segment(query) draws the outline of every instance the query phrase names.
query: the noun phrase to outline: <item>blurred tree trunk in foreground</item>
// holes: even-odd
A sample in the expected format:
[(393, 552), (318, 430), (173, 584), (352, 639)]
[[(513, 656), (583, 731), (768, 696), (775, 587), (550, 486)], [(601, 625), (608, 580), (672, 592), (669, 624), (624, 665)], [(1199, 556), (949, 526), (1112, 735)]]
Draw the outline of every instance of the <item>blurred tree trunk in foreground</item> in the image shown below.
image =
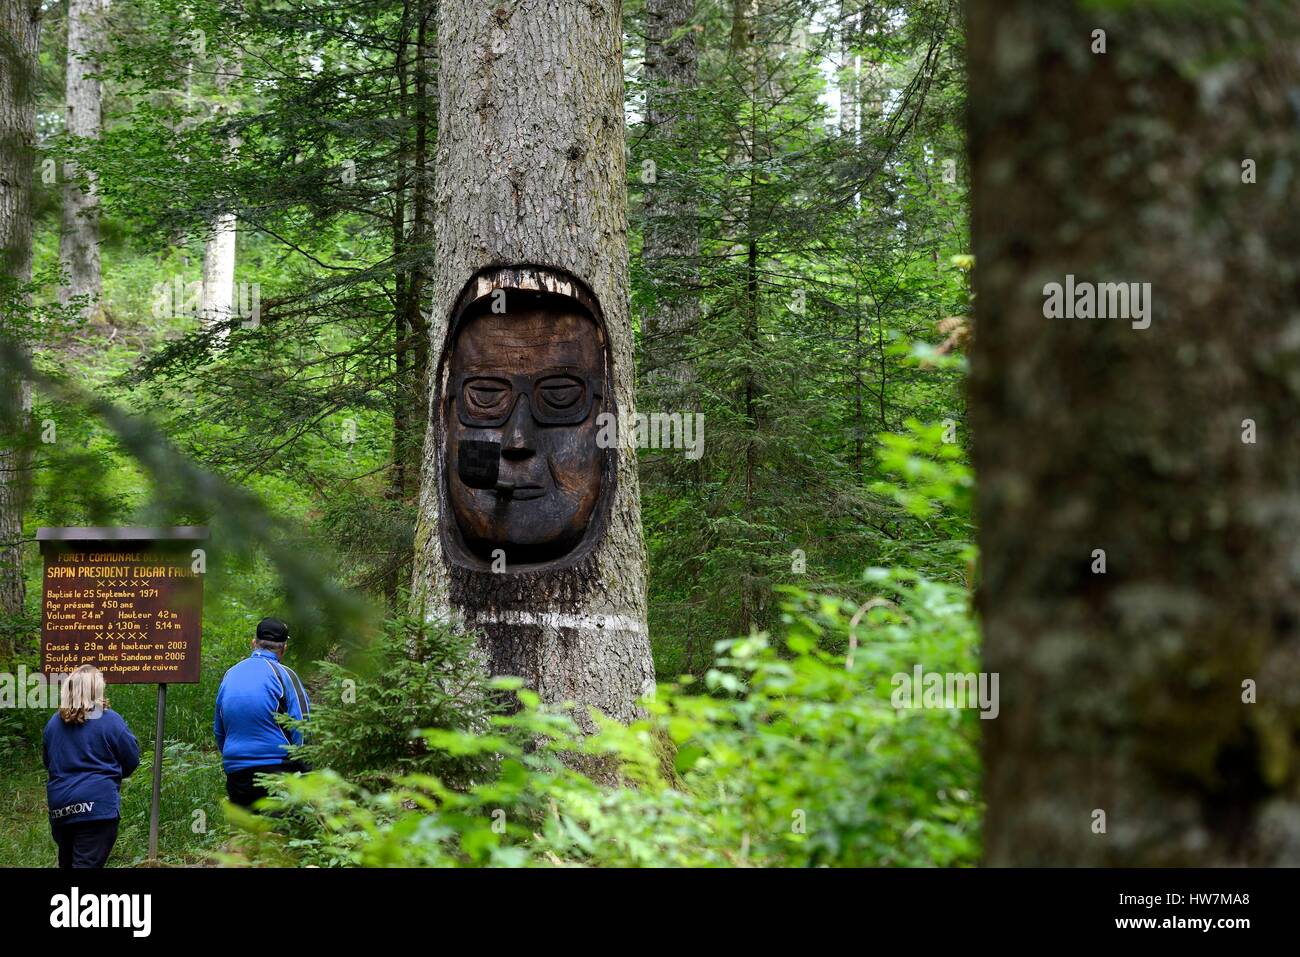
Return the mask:
[[(1001, 717), (986, 724), (986, 859), (993, 865), (1300, 864), (1300, 273), (1300, 6), (1289, 3), (1127, 6), (1120, 12), (1030, 0), (969, 0), (968, 9), (971, 151), (977, 320), (972, 358), (971, 407), (978, 486), (986, 670), (1001, 673)], [(1143, 318), (1047, 318), (1045, 286), (1087, 283), (1150, 283), (1150, 327)]]

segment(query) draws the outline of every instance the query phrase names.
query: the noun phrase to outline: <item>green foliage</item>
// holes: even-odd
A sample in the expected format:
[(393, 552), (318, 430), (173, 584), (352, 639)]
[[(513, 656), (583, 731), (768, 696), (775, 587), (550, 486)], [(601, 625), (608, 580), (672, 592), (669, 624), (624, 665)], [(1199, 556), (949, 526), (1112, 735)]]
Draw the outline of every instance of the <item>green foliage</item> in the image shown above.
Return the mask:
[[(522, 711), (502, 714), (488, 688), (465, 637), (386, 617), (409, 579), (426, 401), (428, 283), (433, 251), (426, 220), (437, 150), (435, 4), (220, 4), (205, 0), (125, 0), (111, 18), (103, 137), (80, 144), (61, 134), (63, 48), (58, 6), (46, 6), (38, 145), (42, 156), (94, 170), (102, 207), (103, 309), (87, 322), (57, 304), (60, 184), (36, 181), (34, 283), (20, 290), (0, 276), (0, 323), (29, 346), (38, 376), (33, 421), (54, 423), (58, 442), (37, 443), (25, 538), (39, 525), (208, 523), (214, 529), (203, 620), (203, 682), (169, 689), (162, 855), (173, 864), (217, 859), (292, 864), (969, 864), (976, 858), (975, 721), (970, 714), (894, 711), (887, 686), (894, 670), (973, 670), (975, 635), (966, 603), (971, 519), (964, 430), (945, 443), (944, 420), (962, 423), (964, 360), (937, 325), (970, 312), (964, 185), (944, 167), (962, 162), (963, 67), (956, 0), (912, 0), (878, 7), (822, 2), (745, 9), (739, 34), (729, 4), (696, 6), (697, 84), (683, 91), (647, 90), (642, 4), (626, 7), (631, 294), (640, 372), (687, 362), (695, 385), (682, 397), (639, 383), (638, 407), (705, 414), (705, 457), (651, 449), (641, 453), (642, 516), (650, 557), (649, 625), (661, 687), (642, 722), (581, 739), (571, 718), (520, 692)], [(281, 782), (284, 817), (232, 814), (240, 845), (228, 848), (220, 765), (211, 737), (212, 702), (223, 671), (245, 655), (254, 622), (267, 613), (294, 620), (294, 653), (328, 657), (307, 680), (316, 704), (307, 756), (322, 771)], [(13, 789), (0, 813), (0, 863), (48, 864), (51, 855), (37, 748), (44, 712), (0, 711), (0, 773)], [(215, 212), (238, 215), (237, 282), (260, 285), (261, 321), (218, 339), (192, 315), (158, 308), (159, 293), (200, 279), (204, 237)], [(651, 189), (695, 232), (696, 253), (666, 263), (645, 254)], [(28, 549), (28, 616), (0, 620), (0, 652), (34, 668), (40, 558)], [(126, 787), (117, 865), (143, 860), (149, 793), (147, 764)], [(122, 685), (110, 697), (149, 749), (156, 689)], [(699, 322), (666, 353), (647, 321), (667, 304), (693, 304)], [(646, 123), (645, 95), (667, 97), (680, 120), (666, 136)], [(834, 106), (851, 84), (861, 110), (847, 125)], [(382, 630), (373, 660), (339, 661)], [(661, 171), (655, 183), (640, 179), (645, 159)]]
[(321, 662), (315, 681), (311, 722), (301, 725), (308, 736), (306, 745), (295, 754), (312, 766), (332, 769), (371, 789), (391, 782), (395, 777), (416, 773), (437, 775), (452, 786), (460, 786), (489, 770), (490, 763), (483, 755), (456, 755), (432, 747), (412, 729), (435, 727), (464, 733), (483, 728), (494, 710), (485, 671), (475, 653), (474, 636), (400, 616), (388, 621), (369, 668), (348, 667), (329, 661)]
[[(693, 88), (655, 89), (641, 62), (629, 94), (669, 103), (675, 119), (668, 133), (645, 122), (631, 129), (630, 197), (633, 227), (633, 305), (641, 325), (638, 408), (704, 413), (705, 455), (694, 463), (677, 451), (646, 450), (641, 455), (643, 514), (650, 557), (650, 621), (658, 675), (701, 674), (714, 641), (777, 624), (779, 589), (786, 585), (867, 599), (859, 574), (865, 564), (908, 564), (913, 546), (947, 533), (879, 487), (890, 467), (872, 458), (873, 435), (910, 435), (909, 421), (963, 420), (962, 359), (944, 350), (941, 321), (968, 311), (967, 277), (951, 260), (969, 248), (960, 170), (963, 81), (957, 5), (941, 0), (880, 6), (803, 4), (757, 8), (734, 34), (730, 6), (697, 6), (698, 77)], [(687, 334), (666, 335), (653, 321), (666, 307), (693, 304), (698, 321)], [(962, 575), (959, 557), (929, 552), (926, 569), (951, 581)], [(683, 256), (663, 247), (662, 234), (675, 228), (698, 244), (698, 255)], [(654, 375), (664, 369), (690, 371), (689, 385)], [(652, 222), (650, 201), (677, 217)], [(659, 171), (651, 183), (640, 175), (647, 160)], [(633, 57), (638, 56), (639, 29), (629, 31)], [(831, 81), (827, 66), (843, 70)]]
[(910, 568), (964, 580), (963, 574), (974, 560), (973, 540), (973, 473), (965, 461), (966, 453), (954, 436), (945, 435), (951, 426), (955, 431), (956, 421), (926, 425), (908, 418), (903, 433), (880, 434), (877, 455), (883, 477), (872, 485), (873, 491), (892, 500), (912, 518), (909, 535), (888, 551), (895, 560), (905, 561)]
[[(225, 780), (219, 762), (213, 762), (211, 752), (182, 741), (164, 742), (163, 757), (165, 784), (161, 792), (159, 840), (160, 858), (166, 864), (199, 864), (217, 851), (232, 835), (221, 810), (225, 795)], [(122, 815), (113, 863), (117, 866), (139, 865), (147, 860), (154, 752), (151, 746), (152, 728), (135, 728), (141, 740), (141, 764), (136, 773), (124, 782), (122, 792)]]
[[(422, 732), (428, 747), (448, 760), (479, 759), (493, 771), (462, 788), (436, 773), (405, 774), (392, 789), (372, 794), (331, 769), (279, 779), (272, 803), (282, 817), (236, 818), (244, 833), (231, 860), (281, 865), (450, 866), (769, 866), (972, 865), (977, 859), (980, 804), (975, 792), (977, 719), (972, 712), (894, 709), (890, 699), (891, 677), (920, 663), (929, 671), (976, 671), (974, 628), (962, 589), (879, 568), (867, 577), (883, 599), (861, 617), (850, 602), (791, 590), (784, 604), (782, 642), (761, 633), (723, 644), (704, 682), (708, 693), (693, 693), (692, 683), (660, 687), (642, 719), (628, 727), (602, 720), (597, 735), (581, 737), (570, 714), (543, 705), (511, 680), (497, 685), (516, 691), (524, 707), (516, 714), (492, 716), (487, 729), (433, 728)], [(593, 765), (615, 770), (612, 784), (575, 769)]]

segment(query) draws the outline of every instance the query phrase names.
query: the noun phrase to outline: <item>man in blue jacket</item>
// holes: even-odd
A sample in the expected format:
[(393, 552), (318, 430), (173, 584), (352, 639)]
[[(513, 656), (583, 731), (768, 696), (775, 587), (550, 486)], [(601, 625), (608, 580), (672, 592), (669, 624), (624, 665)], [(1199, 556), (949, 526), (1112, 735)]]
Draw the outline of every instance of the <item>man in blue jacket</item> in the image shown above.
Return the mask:
[(290, 760), (287, 753), (289, 746), (303, 744), (302, 731), (286, 729), (276, 721), (276, 714), (285, 714), (294, 719), (305, 720), (310, 718), (310, 701), (297, 675), (281, 663), (289, 637), (288, 625), (269, 616), (258, 623), (251, 656), (229, 669), (223, 678), (216, 699), (214, 731), (227, 777), (227, 794), (232, 803), (246, 807), (267, 796), (267, 790), (255, 784), (255, 775), (306, 770), (301, 762)]

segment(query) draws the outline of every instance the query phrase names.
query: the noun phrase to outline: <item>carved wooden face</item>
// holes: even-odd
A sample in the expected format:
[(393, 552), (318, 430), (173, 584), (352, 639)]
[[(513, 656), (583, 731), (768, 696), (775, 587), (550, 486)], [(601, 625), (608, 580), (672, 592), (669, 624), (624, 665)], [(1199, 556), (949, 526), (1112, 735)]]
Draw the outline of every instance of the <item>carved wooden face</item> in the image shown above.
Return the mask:
[(606, 390), (603, 331), (580, 307), (564, 299), (515, 296), (506, 314), (482, 312), (463, 322), (452, 346), (443, 412), (448, 496), (460, 535), (469, 551), (487, 563), (498, 548), (504, 552), (506, 565), (532, 564), (560, 559), (580, 544), (601, 494), (603, 451), (596, 445), (597, 419)]

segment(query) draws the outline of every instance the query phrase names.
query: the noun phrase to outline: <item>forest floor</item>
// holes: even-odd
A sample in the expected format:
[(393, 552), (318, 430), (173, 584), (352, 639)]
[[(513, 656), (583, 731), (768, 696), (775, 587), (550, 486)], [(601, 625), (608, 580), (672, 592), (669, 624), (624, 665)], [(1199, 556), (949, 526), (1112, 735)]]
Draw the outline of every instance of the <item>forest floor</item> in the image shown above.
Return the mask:
[[(165, 748), (163, 797), (160, 815), (160, 864), (176, 866), (195, 866), (210, 863), (210, 856), (231, 836), (220, 805), (225, 796), (219, 755), (197, 751), (182, 744)], [(46, 777), (38, 749), (10, 755), (0, 770), (5, 786), (0, 797), (0, 859), (5, 866), (45, 868), (57, 866), (56, 849), (50, 833), (45, 791)], [(108, 867), (136, 867), (147, 863), (152, 752), (144, 752), (139, 770), (123, 784), (122, 795), (122, 818), (117, 842)]]
[(6, 825), (0, 833), (0, 857), (8, 866), (25, 867), (50, 867), (56, 864), (56, 849), (51, 837), (47, 814), (45, 790), (45, 776), (39, 762), (39, 755), (35, 755), (35, 767), (30, 760), (15, 761), (13, 765), (5, 767), (3, 775), (5, 787), (0, 795), (0, 814)]

